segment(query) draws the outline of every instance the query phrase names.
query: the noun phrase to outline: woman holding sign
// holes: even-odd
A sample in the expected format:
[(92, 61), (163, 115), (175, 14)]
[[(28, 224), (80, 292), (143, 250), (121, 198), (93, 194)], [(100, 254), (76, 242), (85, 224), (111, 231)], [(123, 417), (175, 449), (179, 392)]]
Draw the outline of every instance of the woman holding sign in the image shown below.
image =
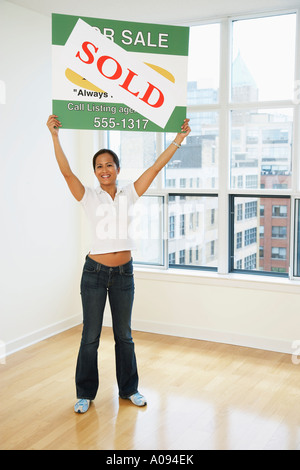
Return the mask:
[(134, 283), (131, 251), (134, 247), (134, 241), (128, 230), (132, 217), (132, 208), (136, 201), (144, 194), (160, 171), (170, 160), (190, 132), (189, 119), (185, 120), (180, 132), (169, 146), (145, 172), (134, 182), (120, 189), (117, 186), (117, 178), (120, 171), (119, 159), (113, 151), (106, 149), (99, 150), (93, 157), (93, 168), (100, 185), (95, 189), (85, 187), (72, 171), (60, 144), (59, 135), (60, 122), (57, 116), (51, 115), (48, 120), (47, 125), (51, 133), (57, 162), (72, 194), (82, 206), (91, 224), (92, 230), (92, 240), (91, 249), (85, 260), (81, 282), (81, 294), (83, 309), (83, 327), (81, 343), (76, 366), (76, 388), (78, 401), (75, 405), (75, 412), (84, 413), (88, 410), (91, 402), (95, 398), (99, 383), (97, 357), (105, 304), (108, 294), (111, 310), (115, 343), (116, 372), (120, 398), (131, 400), (137, 406), (146, 406), (146, 399), (138, 391), (138, 376), (134, 345), (131, 334), (131, 316), (134, 294)]

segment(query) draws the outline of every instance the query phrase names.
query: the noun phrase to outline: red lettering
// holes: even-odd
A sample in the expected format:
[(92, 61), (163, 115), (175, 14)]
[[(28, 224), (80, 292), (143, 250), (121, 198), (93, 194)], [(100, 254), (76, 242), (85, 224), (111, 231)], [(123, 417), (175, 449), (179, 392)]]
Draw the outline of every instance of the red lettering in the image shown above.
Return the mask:
[[(112, 80), (118, 80), (122, 75), (122, 67), (117, 60), (110, 56), (105, 55), (98, 58), (97, 65), (98, 71), (106, 78)], [(143, 97), (138, 98), (146, 104), (154, 108), (158, 108), (162, 106), (164, 102), (164, 96), (160, 89), (148, 82), (148, 87)], [(82, 43), (82, 51), (78, 51), (76, 55), (84, 64), (92, 64), (96, 58), (92, 55), (97, 53), (99, 49), (92, 43), (87, 41)], [(129, 88), (133, 80), (138, 74), (127, 68), (128, 72), (123, 84), (118, 85), (123, 89), (136, 97), (139, 95), (139, 91), (131, 91)], [(111, 67), (112, 64), (108, 64), (106, 69), (105, 66), (109, 61), (113, 61), (115, 67)], [(86, 56), (81, 57), (83, 51)]]
[[(149, 86), (148, 87), (143, 97), (142, 98), (138, 98), (140, 99), (150, 106), (156, 108), (158, 108), (162, 106), (164, 102), (164, 96), (162, 92), (156, 87), (150, 83), (148, 82), (147, 82)], [(151, 95), (154, 90), (157, 90), (159, 94), (157, 101), (153, 104), (149, 103), (149, 99)]]
[(135, 96), (138, 96), (139, 92), (133, 92), (128, 89), (129, 86), (134, 76), (139, 76), (128, 68), (129, 73), (126, 78), (123, 84), (118, 86), (123, 88), (130, 93)]
[[(105, 77), (109, 79), (114, 80), (119, 79), (122, 74), (122, 69), (120, 64), (113, 58), (109, 56), (103, 56), (99, 58), (97, 63), (97, 67), (100, 73)], [(117, 67), (115, 73), (111, 76), (106, 75), (104, 74), (102, 68), (103, 68), (103, 64), (108, 60), (112, 60), (116, 63)]]
[(80, 51), (77, 52), (76, 57), (77, 57), (83, 62), (87, 64), (92, 64), (94, 61), (94, 57), (88, 47), (90, 44), (94, 49), (96, 54), (98, 50), (98, 49), (95, 45), (87, 41), (82, 44), (83, 53), (84, 51), (88, 58), (88, 60), (83, 60), (80, 55)]

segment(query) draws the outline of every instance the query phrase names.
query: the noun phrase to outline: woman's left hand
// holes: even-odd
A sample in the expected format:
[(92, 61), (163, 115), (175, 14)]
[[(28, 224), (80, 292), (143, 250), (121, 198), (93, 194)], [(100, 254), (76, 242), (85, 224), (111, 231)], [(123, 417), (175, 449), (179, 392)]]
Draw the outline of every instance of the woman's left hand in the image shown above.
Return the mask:
[(189, 123), (190, 119), (185, 119), (183, 124), (181, 127), (181, 132), (177, 134), (175, 141), (179, 143), (180, 143), (190, 134), (191, 130)]

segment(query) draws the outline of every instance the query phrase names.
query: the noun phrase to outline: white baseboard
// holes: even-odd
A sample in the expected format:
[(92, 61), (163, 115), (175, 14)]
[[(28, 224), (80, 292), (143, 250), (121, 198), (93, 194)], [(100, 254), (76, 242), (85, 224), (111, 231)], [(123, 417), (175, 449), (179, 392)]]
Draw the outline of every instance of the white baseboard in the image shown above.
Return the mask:
[[(199, 328), (160, 322), (156, 322), (134, 319), (132, 325), (133, 330), (165, 335), (195, 339), (205, 341), (227, 344), (289, 354), (291, 355), (295, 354), (295, 348), (292, 342), (287, 340), (250, 336), (237, 333)], [(5, 344), (0, 343), (0, 363), (9, 355), (43, 340), (67, 330), (82, 323), (82, 313), (43, 328)], [(103, 324), (105, 326), (112, 327), (110, 314), (105, 314)]]
[[(288, 354), (292, 355), (295, 354), (295, 347), (293, 342), (287, 340), (252, 336), (232, 332), (204, 329), (199, 328), (160, 322), (155, 322), (143, 320), (133, 319), (132, 326), (133, 330), (146, 332), (165, 335), (181, 337), (219, 343), (264, 350)], [(111, 326), (111, 319), (106, 315), (105, 320), (106, 326)]]
[(0, 361), (4, 359), (4, 356), (8, 356), (18, 351), (30, 346), (43, 340), (67, 330), (82, 323), (82, 314), (78, 314), (56, 323), (47, 326), (47, 327), (37, 330), (36, 330), (29, 334), (18, 338), (5, 344), (2, 341), (0, 351)]

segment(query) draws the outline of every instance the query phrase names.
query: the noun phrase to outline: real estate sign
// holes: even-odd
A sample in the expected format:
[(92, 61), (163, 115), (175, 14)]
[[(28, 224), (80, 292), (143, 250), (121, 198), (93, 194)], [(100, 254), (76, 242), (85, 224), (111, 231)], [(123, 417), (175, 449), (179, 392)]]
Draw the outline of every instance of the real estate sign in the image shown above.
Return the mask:
[(186, 114), (187, 70), (189, 28), (185, 27), (129, 22), (53, 14), (52, 19), (53, 105), (53, 113), (59, 116), (63, 128), (139, 131), (178, 132)]

